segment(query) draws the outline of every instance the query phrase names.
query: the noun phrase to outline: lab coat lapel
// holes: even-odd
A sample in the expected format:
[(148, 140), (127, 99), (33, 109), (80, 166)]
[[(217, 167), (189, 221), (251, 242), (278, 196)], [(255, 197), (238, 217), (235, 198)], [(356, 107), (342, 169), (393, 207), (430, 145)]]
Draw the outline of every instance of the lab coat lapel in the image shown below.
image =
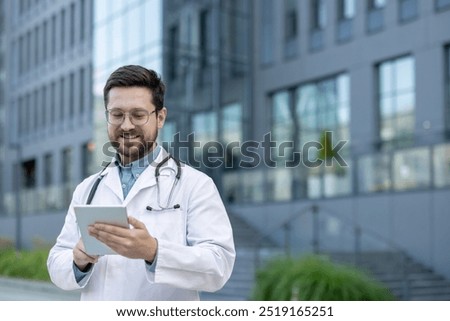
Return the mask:
[(112, 162), (109, 166), (105, 172), (105, 177), (103, 178), (105, 186), (109, 188), (123, 203), (123, 192), (121, 188), (121, 184), (120, 180), (118, 167)]

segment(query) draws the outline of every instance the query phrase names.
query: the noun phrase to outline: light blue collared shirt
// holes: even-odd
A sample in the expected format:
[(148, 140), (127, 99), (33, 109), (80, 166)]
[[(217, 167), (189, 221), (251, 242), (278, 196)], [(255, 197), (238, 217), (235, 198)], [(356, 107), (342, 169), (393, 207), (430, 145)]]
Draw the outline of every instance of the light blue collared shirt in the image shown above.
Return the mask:
[(161, 147), (157, 146), (154, 151), (151, 152), (145, 156), (131, 163), (126, 165), (122, 165), (118, 159), (115, 160), (115, 164), (119, 167), (119, 173), (124, 200), (134, 184), (138, 178), (147, 167), (158, 157)]

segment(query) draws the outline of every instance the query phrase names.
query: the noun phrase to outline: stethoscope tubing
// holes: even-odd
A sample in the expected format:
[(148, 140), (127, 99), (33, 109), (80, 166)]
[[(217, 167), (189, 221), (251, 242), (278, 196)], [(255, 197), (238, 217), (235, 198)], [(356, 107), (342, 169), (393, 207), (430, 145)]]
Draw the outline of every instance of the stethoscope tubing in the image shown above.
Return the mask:
[[(171, 202), (175, 188), (176, 187), (181, 176), (181, 164), (179, 160), (175, 158), (169, 153), (156, 167), (155, 172), (155, 176), (157, 188), (157, 200), (159, 209), (148, 206), (145, 208), (149, 211), (160, 211), (171, 210), (180, 208), (180, 204), (176, 204), (172, 206), (168, 206)], [(167, 202), (165, 207), (161, 206), (160, 197), (160, 191), (159, 178), (160, 174), (165, 168), (161, 167), (171, 159), (176, 163), (177, 169), (176, 173), (173, 168), (168, 168), (165, 170), (171, 170), (175, 172), (175, 178), (171, 188)], [(103, 172), (109, 167), (110, 163), (108, 163), (102, 170), (99, 174), (90, 191), (85, 205), (90, 205), (97, 190), (100, 183), (106, 174)]]

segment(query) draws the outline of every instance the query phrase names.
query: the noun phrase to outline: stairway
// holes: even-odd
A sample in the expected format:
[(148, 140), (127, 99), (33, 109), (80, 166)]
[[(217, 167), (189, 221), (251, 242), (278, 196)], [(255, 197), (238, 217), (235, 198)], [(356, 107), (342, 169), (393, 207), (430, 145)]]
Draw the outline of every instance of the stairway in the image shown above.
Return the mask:
[[(420, 263), (415, 261), (409, 257), (403, 258), (395, 252), (366, 252), (360, 254), (358, 267), (364, 270), (375, 279), (383, 283), (398, 300), (421, 301), (433, 301), (450, 300), (450, 281), (432, 271), (432, 270)], [(332, 260), (339, 263), (354, 264), (354, 257), (352, 254), (334, 253), (329, 255)]]
[[(408, 257), (404, 259), (397, 253), (387, 252), (365, 252), (360, 254), (358, 267), (364, 270), (375, 279), (383, 283), (398, 300), (410, 300), (431, 301), (450, 300), (450, 281), (435, 273), (430, 269)], [(230, 219), (233, 227), (236, 251), (236, 259), (233, 273), (226, 285), (220, 290), (214, 293), (201, 293), (201, 300), (228, 301), (241, 301), (250, 299), (254, 281), (254, 273), (257, 260), (263, 262), (276, 255), (282, 254), (282, 250), (274, 244), (266, 241), (261, 246), (259, 258), (255, 257), (257, 244), (261, 234), (238, 217), (230, 215)], [(337, 263), (354, 265), (354, 255), (347, 253), (327, 253), (331, 260)], [(406, 263), (406, 281), (405, 283), (403, 264)]]

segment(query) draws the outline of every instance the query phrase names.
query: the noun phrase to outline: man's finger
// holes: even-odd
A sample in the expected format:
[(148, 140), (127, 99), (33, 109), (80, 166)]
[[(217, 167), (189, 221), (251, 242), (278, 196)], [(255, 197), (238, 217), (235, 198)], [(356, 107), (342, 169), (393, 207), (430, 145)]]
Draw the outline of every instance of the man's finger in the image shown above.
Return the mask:
[(132, 216), (129, 216), (128, 219), (128, 223), (134, 227), (134, 228), (139, 229), (146, 229), (145, 224), (142, 222), (138, 220)]

